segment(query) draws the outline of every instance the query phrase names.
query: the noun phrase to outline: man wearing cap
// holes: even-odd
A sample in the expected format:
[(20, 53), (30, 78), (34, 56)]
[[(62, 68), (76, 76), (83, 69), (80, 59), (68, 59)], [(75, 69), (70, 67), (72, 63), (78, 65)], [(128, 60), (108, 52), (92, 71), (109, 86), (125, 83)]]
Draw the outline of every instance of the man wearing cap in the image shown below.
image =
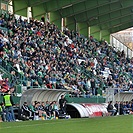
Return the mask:
[(6, 112), (6, 120), (10, 122), (11, 121), (15, 121), (14, 111), (13, 110), (13, 106), (14, 104), (12, 99), (11, 92), (9, 89), (4, 96), (3, 99), (3, 101), (5, 106)]

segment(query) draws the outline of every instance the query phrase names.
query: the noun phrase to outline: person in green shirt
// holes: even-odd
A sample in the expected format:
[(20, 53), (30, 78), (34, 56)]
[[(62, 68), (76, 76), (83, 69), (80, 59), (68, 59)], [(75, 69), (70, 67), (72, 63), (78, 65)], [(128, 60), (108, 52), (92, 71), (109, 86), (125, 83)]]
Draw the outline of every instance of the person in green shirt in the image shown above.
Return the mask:
[(0, 122), (2, 122), (2, 106), (0, 104)]
[(36, 112), (35, 107), (35, 103), (36, 101), (33, 102), (33, 103), (29, 105), (29, 108), (32, 112), (34, 115)]
[(0, 104), (0, 119), (1, 117), (0, 121), (3, 120), (1, 121), (6, 121), (6, 112), (5, 107), (3, 102), (1, 103)]
[(59, 110), (58, 112), (59, 109), (57, 103), (56, 105), (56, 101), (53, 101), (52, 105), (53, 103), (53, 107), (52, 110), (54, 118), (58, 117), (59, 115)]

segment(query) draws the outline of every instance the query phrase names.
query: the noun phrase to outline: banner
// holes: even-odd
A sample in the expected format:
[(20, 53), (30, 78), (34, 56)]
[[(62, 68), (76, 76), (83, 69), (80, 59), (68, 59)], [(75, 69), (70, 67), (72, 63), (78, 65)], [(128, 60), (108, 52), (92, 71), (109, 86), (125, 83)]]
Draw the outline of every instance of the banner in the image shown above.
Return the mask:
[(99, 115), (99, 117), (107, 114), (108, 112), (104, 104), (100, 104), (90, 103), (84, 103), (80, 105), (84, 106), (84, 108), (88, 111), (89, 117), (98, 117)]

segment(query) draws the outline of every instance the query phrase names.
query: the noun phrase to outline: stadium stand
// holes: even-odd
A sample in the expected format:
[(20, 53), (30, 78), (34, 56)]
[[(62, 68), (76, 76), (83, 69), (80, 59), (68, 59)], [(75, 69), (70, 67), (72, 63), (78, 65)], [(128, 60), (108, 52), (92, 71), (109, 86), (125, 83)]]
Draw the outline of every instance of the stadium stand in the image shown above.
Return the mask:
[[(0, 15), (0, 24), (1, 28), (0, 33), (0, 69), (2, 73), (0, 75), (0, 90), (2, 93), (5, 92), (11, 88), (16, 85), (25, 86), (29, 89), (34, 88), (55, 89), (66, 90), (70, 91), (69, 96), (76, 97), (83, 97), (88, 98), (92, 95), (102, 95), (102, 92), (107, 88), (116, 88), (115, 94), (117, 93), (119, 88), (120, 92), (128, 91), (133, 93), (133, 85), (132, 80), (133, 74), (133, 58), (130, 59), (126, 57), (124, 51), (116, 51), (114, 47), (108, 45), (108, 43), (104, 40), (99, 41), (92, 37), (91, 35), (88, 39), (81, 35), (77, 32), (72, 31), (65, 27), (62, 32), (54, 23), (34, 20), (31, 18), (29, 23), (27, 19), (23, 20), (20, 15), (19, 20), (13, 15), (9, 13), (5, 13)], [(130, 111), (132, 111), (132, 103), (126, 103), (120, 102), (121, 110), (121, 114), (130, 114)], [(41, 117), (44, 115), (45, 118), (48, 114), (46, 114), (45, 110), (38, 109), (40, 107), (40, 103), (36, 101), (37, 108), (34, 113), (38, 116), (41, 111)], [(30, 110), (26, 102), (23, 105), (23, 115), (30, 117)], [(6, 77), (3, 73), (3, 70), (7, 74)], [(56, 118), (55, 112), (51, 112), (54, 114), (54, 118)], [(18, 88), (16, 88), (15, 92), (18, 92)], [(29, 114), (27, 116), (27, 110)]]
[(64, 28), (63, 32), (57, 28), (57, 26), (48, 22), (44, 23), (36, 20), (30, 19), (29, 24), (26, 19), (22, 21), (22, 18), (16, 19), (15, 16), (9, 13), (1, 14), (0, 21), (1, 27), (7, 28), (6, 32), (3, 30), (0, 31), (0, 46), (1, 66), (7, 71), (11, 74), (12, 81), (8, 88), (14, 85), (15, 79), (21, 79), (21, 81), (17, 83), (24, 86), (33, 87), (37, 87), (53, 89), (64, 89), (72, 91), (71, 95), (78, 96), (76, 97), (87, 95), (87, 96), (100, 94), (101, 96), (103, 90), (108, 87), (121, 88), (121, 91), (133, 91), (132, 72), (133, 58), (129, 59), (125, 57), (125, 52), (116, 51), (113, 47), (109, 46), (107, 42), (103, 40), (99, 42), (92, 36), (88, 39), (79, 34), (69, 30), (68, 28)]

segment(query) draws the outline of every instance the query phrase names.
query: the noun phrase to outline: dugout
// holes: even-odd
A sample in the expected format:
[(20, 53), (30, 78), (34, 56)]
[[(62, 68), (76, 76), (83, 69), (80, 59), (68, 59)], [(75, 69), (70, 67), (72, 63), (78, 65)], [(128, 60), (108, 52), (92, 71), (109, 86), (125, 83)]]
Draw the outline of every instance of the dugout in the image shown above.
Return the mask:
[(76, 103), (67, 103), (67, 109), (66, 109), (68, 114), (72, 117), (70, 118), (78, 118), (89, 117), (89, 115), (87, 111), (84, 107), (85, 106), (80, 105), (82, 104)]
[(26, 91), (22, 94), (22, 96), (20, 100), (20, 107), (22, 106), (24, 102), (28, 102), (26, 103), (30, 104), (34, 101), (38, 101), (40, 102), (45, 101), (43, 102), (50, 101), (59, 101), (59, 100), (61, 96), (61, 95), (65, 95), (65, 94), (70, 92), (66, 90), (64, 90), (50, 89), (30, 89)]
[(114, 100), (117, 101), (131, 101), (133, 98), (133, 92), (128, 92), (130, 91), (126, 92), (122, 92), (118, 93), (114, 96)]
[[(68, 114), (73, 118), (80, 118), (101, 116), (104, 114), (102, 113), (107, 113), (106, 106), (105, 108), (104, 104), (94, 103), (78, 103), (70, 102), (72, 103), (67, 103), (67, 107), (66, 109)], [(41, 101), (39, 102), (45, 101), (43, 102), (48, 101), (59, 101), (59, 100), (61, 96), (62, 95), (64, 95), (70, 92), (66, 90), (48, 89), (49, 90), (43, 89), (30, 89), (26, 91), (22, 94), (22, 96), (20, 100), (20, 108), (24, 102), (28, 102), (26, 103), (30, 104), (34, 101)]]

